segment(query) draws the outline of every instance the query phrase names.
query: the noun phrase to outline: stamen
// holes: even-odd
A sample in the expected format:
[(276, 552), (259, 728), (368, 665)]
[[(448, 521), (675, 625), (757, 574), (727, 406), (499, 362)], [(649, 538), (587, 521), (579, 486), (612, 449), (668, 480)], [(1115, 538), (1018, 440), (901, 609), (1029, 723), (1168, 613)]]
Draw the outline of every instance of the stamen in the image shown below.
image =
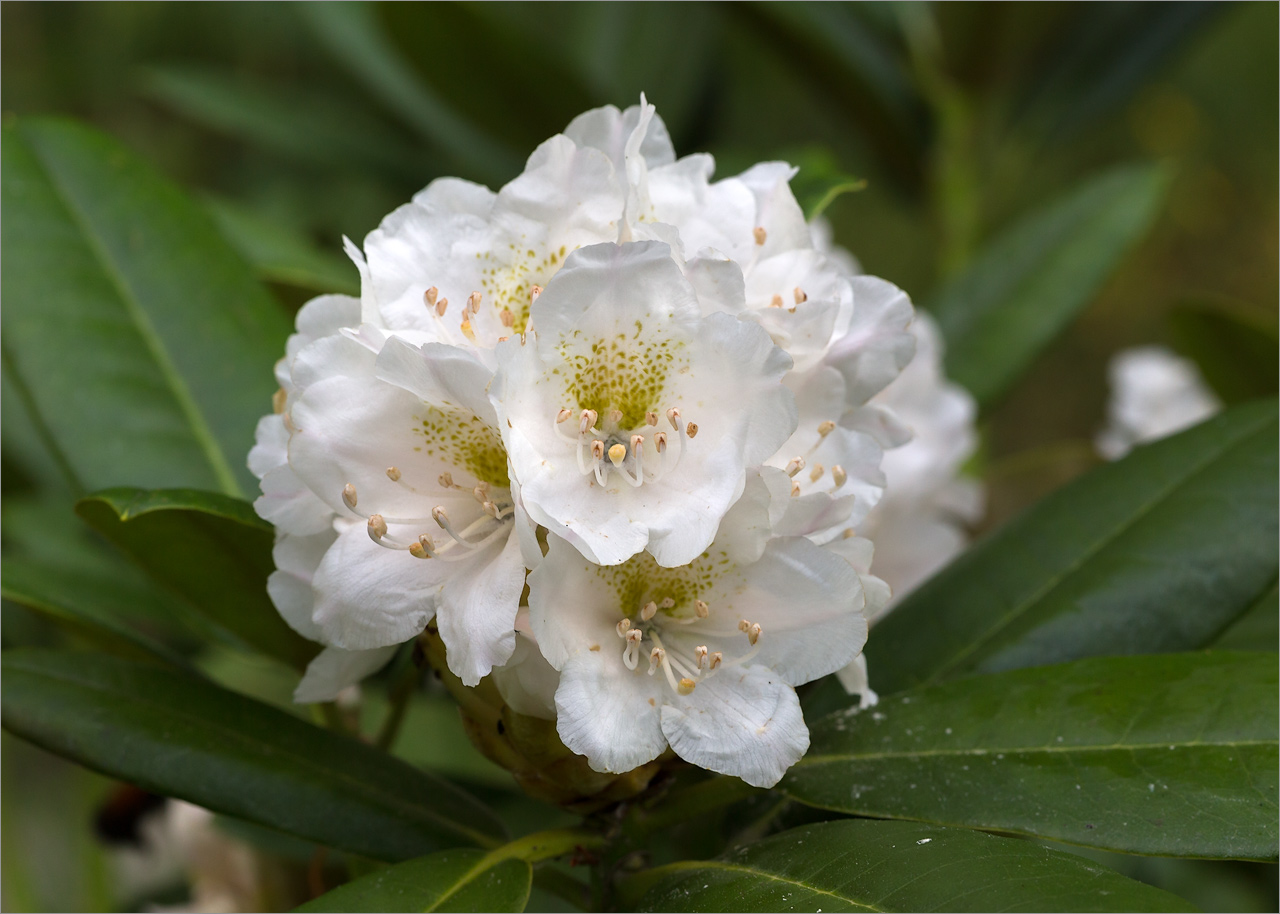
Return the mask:
[(689, 421), (686, 426), (686, 434), (690, 440), (691, 439), (695, 438), (698, 432), (699, 428), (697, 424)]
[(675, 607), (675, 601), (670, 597), (664, 597), (658, 604), (659, 609), (667, 609)]
[(680, 422), (681, 414), (679, 408), (675, 407), (667, 409), (666, 414), (668, 420), (674, 430), (679, 431), (681, 427)]
[(758, 641), (762, 632), (762, 627), (758, 624), (752, 624), (747, 632), (749, 643), (754, 646)]
[(278, 415), (283, 413), (287, 400), (287, 392), (282, 388), (278, 388), (276, 392), (272, 395), (272, 403), (273, 413)]
[(624, 416), (623, 412), (616, 408), (611, 410), (608, 416), (608, 420), (612, 425), (617, 426), (622, 420)]
[(803, 457), (798, 456), (791, 459), (787, 464), (785, 470), (788, 476), (793, 478), (806, 466)]
[(438, 287), (432, 286), (424, 291), (424, 300), (427, 307), (433, 308), (437, 305), (438, 291)]
[(799, 484), (793, 482), (791, 493), (791, 497), (798, 497), (801, 493), (801, 489)]
[(348, 483), (343, 487), (342, 496), (344, 503), (349, 509), (354, 510), (357, 504), (357, 493), (354, 485)]
[(504, 307), (500, 313), (500, 320), (503, 326), (509, 328), (513, 327), (515, 322), (515, 315), (508, 308)]
[(680, 679), (677, 691), (681, 696), (686, 696), (692, 693), (696, 686), (696, 682), (688, 677)]
[(585, 435), (594, 427), (599, 415), (593, 410), (585, 409), (581, 411), (579, 424), (580, 434)]
[(847, 472), (839, 465), (833, 465), (831, 472), (833, 478), (834, 484), (833, 490), (837, 490), (843, 486), (847, 480)]
[(667, 445), (667, 436), (665, 432), (657, 432), (654, 436), (655, 445), (658, 453), (661, 455), (666, 451)]
[(648, 411), (645, 415), (645, 421), (648, 426), (656, 426), (658, 423), (658, 416), (656, 412)]
[(437, 316), (443, 318), (446, 312), (448, 304), (447, 298), (445, 299), (441, 299), (437, 304), (435, 308)]
[(400, 470), (396, 467), (392, 466), (386, 469), (386, 474), (389, 479), (394, 482), (400, 481), (402, 475)]
[(454, 483), (450, 472), (443, 472), (438, 478), (438, 482), (443, 488), (450, 489), (454, 488)]
[(482, 505), (482, 509), (490, 516), (496, 520), (501, 518), (501, 512), (497, 505), (491, 501), (485, 501)]
[(464, 319), (461, 323), (460, 328), (463, 335), (470, 341), (474, 343), (476, 340), (472, 325), (468, 319)]
[(781, 295), (775, 294), (772, 298), (769, 307), (781, 309), (783, 306), (783, 300)]
[(628, 618), (623, 618), (617, 623), (616, 628), (618, 636), (625, 641), (628, 632), (632, 629), (632, 621)]
[(428, 536), (424, 534), (419, 536), (418, 540), (411, 544), (409, 548), (410, 554), (417, 558), (424, 559), (435, 557), (434, 545)]
[(633, 671), (637, 668), (639, 659), (639, 650), (643, 637), (643, 633), (638, 629), (633, 629), (627, 632), (626, 637), (627, 646), (624, 650), (623, 660), (628, 669)]
[(433, 508), (431, 513), (432, 517), (440, 527), (447, 529), (450, 522), (445, 507), (437, 505)]
[(469, 296), (467, 302), (467, 307), (473, 315), (478, 313), (482, 297), (482, 293), (479, 291), (472, 291)]
[(650, 621), (656, 615), (658, 608), (657, 604), (651, 600), (641, 609), (640, 616), (643, 621)]
[(591, 442), (590, 450), (592, 455), (595, 460), (599, 461), (603, 459), (605, 454), (604, 442), (598, 439), (596, 439)]
[(531, 288), (529, 295), (531, 305), (538, 299), (538, 297), (542, 294), (543, 290), (541, 286), (534, 284)]
[(661, 663), (662, 664), (665, 658), (665, 651), (661, 648), (654, 647), (650, 653), (648, 675), (652, 676)]
[(695, 661), (698, 670), (702, 670), (707, 661), (708, 655), (708, 649), (706, 645), (699, 645), (695, 647)]
[(695, 613), (698, 618), (708, 618), (710, 614), (709, 609), (709, 605), (704, 601), (699, 599), (694, 602)]
[(559, 411), (556, 418), (556, 424), (562, 424), (574, 415), (571, 409), (565, 408)]
[(745, 619), (741, 619), (738, 624), (738, 630), (741, 632), (748, 632), (752, 623)]
[(644, 444), (644, 439), (642, 435), (636, 434), (631, 436), (630, 441), (631, 450), (639, 460)]
[(388, 527), (382, 515), (374, 514), (369, 517), (367, 527), (370, 538), (376, 543), (380, 541), (388, 532)]
[(762, 227), (758, 226), (753, 229), (753, 237), (756, 244), (762, 246), (766, 243), (767, 237), (767, 231)]
[(794, 300), (797, 305), (807, 301), (807, 295), (798, 285), (793, 292)]
[(723, 660), (722, 652), (716, 651), (711, 654), (710, 657), (709, 670), (715, 670), (722, 664)]
[(809, 475), (810, 481), (816, 483), (820, 479), (824, 472), (824, 467), (820, 464), (815, 464)]
[(842, 533), (842, 538), (847, 539), (855, 537), (857, 535), (855, 530), (852, 528), (846, 528)]
[(836, 422), (829, 420), (825, 420), (819, 424), (817, 429), (818, 435), (822, 438), (824, 438), (834, 430), (836, 426)]

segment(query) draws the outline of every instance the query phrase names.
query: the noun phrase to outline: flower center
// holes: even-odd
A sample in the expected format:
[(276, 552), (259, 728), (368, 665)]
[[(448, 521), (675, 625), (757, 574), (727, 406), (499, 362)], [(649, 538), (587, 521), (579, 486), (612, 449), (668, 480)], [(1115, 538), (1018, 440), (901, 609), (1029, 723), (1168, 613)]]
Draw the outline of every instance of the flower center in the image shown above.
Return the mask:
[[(523, 333), (528, 329), (533, 289), (544, 285), (562, 266), (568, 251), (565, 245), (540, 257), (534, 249), (519, 250), (513, 243), (510, 248), (510, 254), (505, 263), (495, 263), (492, 252), (486, 251), (475, 256), (487, 265), (481, 268), (481, 281), (486, 297), (500, 317), (503, 324), (511, 329), (513, 335)], [(512, 316), (503, 316), (504, 311)]]
[(424, 404), (423, 412), (413, 418), (420, 424), (414, 430), (423, 436), (423, 443), (414, 449), (448, 466), (465, 470), (480, 483), (496, 488), (509, 488), (507, 455), (498, 432), (481, 419), (465, 410), (444, 410)]
[(687, 370), (687, 359), (682, 356), (683, 342), (659, 335), (645, 336), (643, 321), (636, 320), (634, 333), (619, 333), (612, 338), (592, 340), (588, 348), (575, 340), (561, 345), (559, 351), (566, 364), (568, 397), (581, 410), (592, 410), (602, 416), (620, 414), (615, 426), (625, 429), (637, 429), (667, 396), (667, 383), (672, 374)]
[(584, 409), (576, 415), (576, 438), (573, 434), (575, 411), (567, 407), (558, 411), (552, 427), (560, 438), (574, 445), (580, 475), (594, 477), (597, 484), (605, 487), (611, 473), (617, 473), (629, 486), (636, 487), (659, 480), (674, 468), (685, 454), (688, 440), (697, 436), (697, 423), (685, 422), (678, 408), (673, 407), (665, 411), (665, 422), (654, 412), (645, 413), (643, 426), (629, 434), (625, 431), (625, 417), (621, 410), (614, 409), (603, 421), (595, 410)]

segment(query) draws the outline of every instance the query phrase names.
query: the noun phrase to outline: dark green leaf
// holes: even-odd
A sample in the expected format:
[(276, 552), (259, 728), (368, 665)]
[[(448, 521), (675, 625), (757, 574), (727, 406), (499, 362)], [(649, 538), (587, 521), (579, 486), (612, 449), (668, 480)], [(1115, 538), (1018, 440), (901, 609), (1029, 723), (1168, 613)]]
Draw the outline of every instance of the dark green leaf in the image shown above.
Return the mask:
[(971, 549), (916, 591), (875, 627), (868, 645), (872, 682), (881, 693), (975, 671), (997, 671), (1098, 655), (1170, 652), (1204, 647), (1272, 585), (1277, 575), (1277, 407), (1274, 400), (1238, 406), (1182, 434), (1137, 449), (1123, 460), (1097, 468), (1054, 493)]
[(2, 725), (8, 730), (48, 750), (157, 793), (178, 797), (221, 813), (255, 822), (316, 842), (380, 860), (398, 861), (461, 843), (485, 845), (499, 844), (504, 829), (488, 810), (457, 788), (360, 742), (314, 726), (288, 714), (177, 671), (100, 655), (26, 650), (5, 653)]
[(1175, 346), (1182, 354), (1194, 360), (1208, 383), (1227, 404), (1234, 404), (1254, 397), (1275, 395), (1280, 374), (1280, 334), (1276, 313), (1225, 302), (1205, 302), (1180, 306), (1170, 315), (1170, 326)]
[(223, 234), (251, 265), (262, 279), (318, 292), (333, 292), (360, 295), (359, 278), (354, 266), (349, 262), (316, 249), (307, 239), (281, 226), (272, 223), (245, 209), (227, 201), (210, 199), (206, 204)]
[(974, 262), (936, 294), (929, 305), (945, 336), (947, 375), (968, 389), (985, 409), (1007, 391), (1046, 345), (1052, 341), (1095, 296), (1131, 247), (1144, 236), (1162, 202), (1168, 178), (1163, 170), (1148, 165), (1115, 169), (1092, 179), (1046, 207), (1028, 215), (993, 239)]
[(499, 912), (523, 912), (531, 890), (532, 868), (528, 862), (474, 850), (449, 850), (395, 865), (352, 881), (299, 907), (296, 911), (371, 912), (389, 911), (454, 912), (486, 911)]
[(3, 300), (4, 358), (78, 489), (126, 484), (198, 486), (237, 495), (254, 487), (245, 463), (257, 418), (267, 410), (275, 384), (270, 369), (282, 352), (289, 322), (201, 208), (114, 140), (87, 128), (61, 120), (19, 121), (4, 128), (3, 157)]
[(849, 814), (911, 819), (1026, 834), (1113, 850), (1153, 855), (1269, 860), (1277, 856), (1278, 683), (1275, 656), (1259, 653), (1222, 652), (1079, 660), (1069, 664), (972, 677), (895, 696), (869, 711), (841, 711), (823, 718), (813, 727), (810, 751), (787, 775), (782, 788), (800, 802)]
[(1261, 597), (1212, 643), (1214, 648), (1234, 650), (1275, 651), (1280, 647), (1280, 594), (1274, 582), (1270, 589)]
[(266, 590), (266, 579), (273, 569), (271, 526), (257, 517), (248, 503), (210, 492), (180, 489), (154, 491), (119, 488), (96, 493), (77, 503), (76, 510), (87, 523), (120, 548), (151, 575), (197, 611), (250, 646), (296, 666), (304, 666), (319, 649), (291, 630), (273, 607)]
[(847, 820), (800, 827), (734, 850), (713, 861), (684, 861), (657, 868), (636, 878), (623, 890), (638, 901), (638, 911), (1030, 911), (1184, 911), (1193, 909), (1179, 897), (1129, 879), (1085, 859), (1027, 842), (978, 832), (902, 822)]
[(473, 175), (490, 182), (505, 182), (519, 171), (521, 160), (476, 128), (456, 111), (417, 75), (388, 39), (373, 6), (348, 1), (318, 4), (303, 4), (297, 7), (331, 56), (383, 104)]

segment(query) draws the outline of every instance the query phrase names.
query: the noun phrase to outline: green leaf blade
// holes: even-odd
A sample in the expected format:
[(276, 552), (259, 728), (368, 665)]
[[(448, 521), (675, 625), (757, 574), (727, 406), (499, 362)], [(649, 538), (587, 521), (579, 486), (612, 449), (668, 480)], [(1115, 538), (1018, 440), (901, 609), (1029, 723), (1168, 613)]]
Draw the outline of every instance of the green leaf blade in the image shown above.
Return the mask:
[(80, 489), (124, 484), (193, 485), (237, 495), (252, 488), (253, 480), (244, 464), (257, 417), (266, 410), (274, 385), (270, 372), (289, 331), (288, 321), (197, 204), (110, 137), (68, 121), (31, 119), (5, 127), (3, 148), (4, 246), (9, 264), (3, 275), (5, 358)]
[(298, 667), (304, 667), (320, 649), (290, 629), (275, 609), (266, 591), (267, 579), (274, 567), (272, 556), (273, 535), (271, 525), (257, 517), (249, 503), (211, 492), (184, 489), (150, 490), (115, 488), (96, 493), (77, 502), (76, 511), (88, 524), (121, 549), (154, 578), (198, 612), (251, 647)]
[(908, 597), (873, 630), (868, 647), (873, 684), (882, 694), (972, 672), (1005, 670), (1107, 654), (1135, 654), (1187, 650), (1206, 646), (1270, 586), (1277, 574), (1277, 414), (1275, 400), (1238, 406), (1184, 433), (1138, 449), (1123, 460), (1097, 468), (1054, 493), (978, 544)]
[(1003, 231), (968, 268), (939, 291), (928, 306), (937, 319), (946, 341), (947, 376), (969, 389), (984, 410), (1006, 392), (1042, 350), (1088, 305), (1131, 247), (1147, 232), (1163, 199), (1169, 176), (1154, 166), (1128, 166), (1102, 174)]
[(1217, 652), (1083, 660), (1068, 664), (974, 677), (898, 695), (865, 712), (836, 712), (814, 724), (810, 753), (787, 775), (782, 788), (798, 801), (849, 814), (910, 819), (1025, 834), (1128, 853), (1274, 861), (1277, 853), (1277, 793), (1278, 733), (1277, 671), (1274, 656), (1257, 653)]
[(398, 861), (460, 843), (494, 846), (504, 837), (501, 823), (483, 806), (454, 786), (356, 741), (316, 727), (286, 713), (179, 672), (100, 655), (35, 650), (9, 651), (4, 657), (3, 726), (12, 733), (87, 766), (161, 794), (178, 797), (225, 814), (376, 859)]
[(1084, 859), (1022, 841), (964, 830), (900, 822), (845, 820), (797, 828), (735, 850), (712, 862), (683, 861), (639, 875), (627, 890), (637, 898), (639, 911), (955, 911), (1146, 911), (1191, 910), (1179, 897), (1131, 880)]
[(395, 865), (347, 883), (299, 907), (296, 911), (375, 912), (386, 911), (463, 912), (476, 911), (523, 912), (532, 887), (532, 866), (524, 860), (464, 849), (445, 851)]

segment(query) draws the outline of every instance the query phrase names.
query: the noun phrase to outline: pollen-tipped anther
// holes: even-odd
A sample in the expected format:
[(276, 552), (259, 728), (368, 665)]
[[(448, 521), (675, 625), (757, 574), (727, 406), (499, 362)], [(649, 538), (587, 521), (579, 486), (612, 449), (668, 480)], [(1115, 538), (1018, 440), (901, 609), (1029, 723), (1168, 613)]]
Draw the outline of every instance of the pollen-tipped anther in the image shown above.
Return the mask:
[(656, 647), (651, 650), (649, 660), (649, 675), (653, 675), (657, 668), (662, 664), (665, 659), (665, 651), (661, 648)]
[(664, 597), (658, 604), (659, 609), (669, 609), (675, 607), (675, 601), (670, 597)]
[(438, 298), (438, 287), (432, 286), (424, 291), (424, 301), (428, 308), (433, 308), (436, 306)]
[(446, 509), (442, 506), (437, 505), (432, 509), (431, 514), (436, 523), (443, 528), (447, 528), (449, 524), (449, 519)]
[(753, 229), (753, 237), (756, 244), (761, 246), (765, 244), (767, 239), (767, 232), (763, 227), (758, 226)]
[(481, 505), (484, 512), (495, 519), (500, 519), (500, 510), (494, 502), (490, 501), (486, 501)]
[(695, 438), (699, 430), (699, 426), (696, 423), (690, 422), (686, 426), (686, 434), (690, 440), (691, 439)]
[(822, 476), (824, 472), (824, 467), (820, 464), (815, 464), (808, 475), (811, 482), (816, 483)]
[(644, 444), (644, 439), (642, 435), (637, 434), (630, 437), (630, 445), (632, 452), (639, 455)]
[(667, 418), (673, 429), (679, 431), (681, 427), (680, 423), (681, 413), (678, 407), (672, 407), (667, 410), (666, 413)]
[(357, 504), (357, 493), (354, 485), (348, 483), (343, 487), (342, 494), (342, 498), (345, 505), (350, 509), (354, 510)]
[(754, 646), (758, 641), (762, 633), (762, 627), (758, 624), (752, 624), (749, 628), (747, 632), (749, 643)]
[(645, 421), (647, 426), (657, 426), (658, 422), (658, 413), (651, 411), (645, 413)]
[(603, 459), (605, 454), (605, 447), (604, 442), (598, 439), (596, 439), (591, 442), (590, 450), (594, 459), (598, 461)]
[(443, 488), (450, 489), (454, 487), (454, 483), (450, 472), (443, 472), (438, 478), (438, 482)]
[(654, 601), (650, 601), (641, 609), (640, 616), (643, 621), (649, 621), (653, 619), (658, 610), (658, 606)]
[(562, 424), (573, 416), (572, 410), (565, 408), (566, 409), (561, 409), (557, 415), (556, 420), (557, 424)]
[(846, 471), (839, 465), (833, 465), (831, 469), (835, 489), (841, 488), (846, 482), (848, 477)]
[(705, 619), (709, 617), (709, 605), (704, 601), (699, 599), (694, 601), (694, 606), (696, 617)]
[(435, 553), (433, 543), (429, 537), (423, 534), (415, 542), (410, 545), (409, 550), (410, 554), (417, 558), (425, 559), (434, 557)]
[(466, 337), (470, 342), (476, 342), (476, 338), (470, 320), (464, 320), (460, 323), (460, 329), (464, 337)]
[(580, 413), (579, 422), (579, 426), (580, 434), (586, 434), (594, 425), (599, 415), (593, 410), (585, 409)]
[(632, 629), (632, 621), (628, 618), (623, 618), (616, 624), (616, 630), (619, 637), (625, 640), (628, 632)]
[(771, 299), (769, 307), (781, 309), (784, 303), (781, 295), (775, 294)]
[(709, 665), (709, 670), (715, 670), (722, 664), (723, 660), (722, 652), (717, 651), (710, 654)]
[(665, 453), (667, 446), (667, 436), (665, 432), (657, 432), (654, 437), (655, 446), (659, 454)]
[(402, 476), (401, 472), (397, 467), (391, 466), (386, 469), (386, 474), (389, 479), (394, 482), (398, 482)]
[(699, 645), (695, 647), (694, 653), (697, 669), (702, 670), (706, 664), (709, 653), (707, 645)]
[(478, 313), (479, 308), (482, 298), (482, 293), (478, 291), (472, 291), (468, 297), (467, 304), (468, 310), (473, 314)]
[(510, 328), (514, 326), (515, 320), (515, 314), (509, 309), (504, 307), (499, 315), (501, 324), (505, 327)]
[(803, 457), (798, 456), (791, 459), (787, 464), (785, 470), (789, 477), (794, 477), (806, 466)]
[(531, 288), (529, 295), (530, 303), (535, 302), (542, 293), (543, 290), (541, 286), (534, 284)]
[(798, 285), (793, 291), (793, 295), (795, 303), (798, 304), (804, 303), (807, 299), (807, 295)]
[(273, 413), (278, 415), (283, 413), (287, 400), (287, 392), (282, 388), (278, 388), (272, 397), (272, 403)]
[(824, 438), (832, 432), (836, 426), (836, 422), (829, 420), (825, 420), (818, 424), (817, 431), (820, 438)]
[(369, 517), (367, 527), (370, 538), (375, 542), (379, 542), (388, 532), (388, 527), (382, 515), (378, 514), (374, 514)]

